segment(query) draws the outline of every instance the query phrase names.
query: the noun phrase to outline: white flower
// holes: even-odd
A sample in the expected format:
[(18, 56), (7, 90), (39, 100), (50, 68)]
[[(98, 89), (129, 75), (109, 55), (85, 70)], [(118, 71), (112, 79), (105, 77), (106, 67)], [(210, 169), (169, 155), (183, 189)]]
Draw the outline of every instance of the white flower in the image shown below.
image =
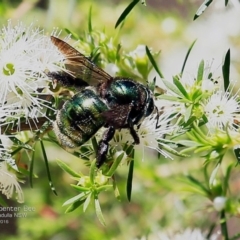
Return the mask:
[(234, 124), (234, 120), (236, 120), (237, 116), (240, 112), (240, 107), (238, 102), (237, 101), (238, 96), (236, 95), (230, 97), (230, 93), (228, 92), (217, 91), (217, 92), (212, 95), (208, 100), (204, 108), (205, 113), (208, 119), (209, 127), (212, 128), (216, 128), (216, 127), (221, 129), (227, 125), (227, 123), (230, 127)]
[[(157, 120), (157, 114), (153, 114), (148, 117), (144, 119), (140, 126), (137, 130), (137, 133), (140, 139), (140, 144), (134, 146), (135, 151), (141, 154), (142, 160), (144, 160), (145, 154), (145, 149), (147, 148), (155, 150), (159, 153), (166, 157), (172, 158), (168, 153), (161, 148), (167, 145), (160, 140), (164, 140), (165, 134), (170, 134), (174, 131), (174, 127), (168, 124), (172, 119), (169, 118), (164, 114), (159, 115), (159, 119)], [(131, 145), (134, 141), (128, 129), (122, 129), (116, 132), (113, 139), (109, 144), (114, 147), (117, 151), (122, 151), (124, 144)], [(159, 126), (156, 128), (157, 121)]]
[[(61, 65), (63, 58), (50, 41), (50, 37), (44, 36), (43, 31), (38, 28), (31, 25), (27, 27), (20, 23), (13, 27), (9, 20), (7, 27), (3, 27), (0, 31), (0, 81), (1, 85), (0, 92), (0, 113), (5, 112), (4, 120), (7, 122), (18, 120), (22, 117), (27, 118), (36, 118), (40, 116), (45, 116), (45, 111), (48, 107), (45, 100), (39, 95), (46, 94), (44, 90), (48, 85), (50, 81), (45, 72), (50, 71), (58, 70)], [(4, 118), (1, 115), (0, 118)]]
[(17, 195), (17, 197), (16, 197), (19, 203), (23, 203), (24, 201), (24, 199), (23, 192), (19, 183), (18, 183), (16, 175), (13, 172), (9, 171), (6, 161), (1, 161), (0, 164), (0, 190), (8, 199), (12, 197), (14, 193), (14, 189), (16, 191)]

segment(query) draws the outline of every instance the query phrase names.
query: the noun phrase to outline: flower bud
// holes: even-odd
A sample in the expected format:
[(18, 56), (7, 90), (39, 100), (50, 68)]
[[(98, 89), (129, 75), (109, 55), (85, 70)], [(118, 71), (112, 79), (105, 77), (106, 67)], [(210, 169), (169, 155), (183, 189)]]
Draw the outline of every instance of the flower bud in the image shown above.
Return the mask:
[(220, 196), (216, 197), (213, 201), (213, 207), (214, 207), (216, 211), (221, 211), (225, 208), (226, 204), (226, 199), (227, 201), (226, 197)]

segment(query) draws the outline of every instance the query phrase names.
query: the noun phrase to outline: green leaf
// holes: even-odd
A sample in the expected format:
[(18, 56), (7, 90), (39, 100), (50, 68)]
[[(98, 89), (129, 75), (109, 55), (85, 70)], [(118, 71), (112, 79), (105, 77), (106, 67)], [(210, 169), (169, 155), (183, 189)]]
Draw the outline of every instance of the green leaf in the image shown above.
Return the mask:
[(187, 121), (188, 123), (189, 118), (190, 119), (192, 111), (193, 106), (191, 103), (191, 105), (187, 107), (184, 117), (185, 124)]
[(209, 185), (210, 189), (212, 189), (213, 183), (216, 177), (216, 175), (219, 169), (220, 165), (220, 164), (219, 162), (213, 171), (212, 171), (209, 181)]
[[(35, 150), (32, 152), (31, 162), (30, 163), (29, 176), (29, 180), (31, 188), (33, 188), (33, 171), (35, 156), (34, 158), (35, 154)], [(35, 149), (35, 144), (34, 143), (34, 147)]]
[(83, 205), (83, 212), (85, 212), (90, 203), (92, 195), (91, 192), (86, 199)]
[(64, 202), (62, 206), (65, 206), (73, 203), (77, 201), (81, 201), (79, 200), (84, 201), (85, 201), (86, 198), (88, 194), (84, 193), (81, 193), (77, 195), (72, 198), (67, 200), (67, 201)]
[(183, 72), (184, 72), (185, 66), (191, 51), (192, 51), (192, 49), (197, 40), (194, 40), (192, 44), (190, 46), (185, 57), (181, 71), (180, 75), (182, 76)]
[(120, 193), (115, 180), (113, 180), (113, 184), (114, 194), (117, 199), (120, 200)]
[(181, 145), (182, 145), (186, 147), (197, 147), (199, 144), (194, 141), (188, 140), (179, 140), (174, 143)]
[(89, 10), (88, 19), (88, 30), (90, 34), (92, 31), (92, 21), (91, 23), (92, 15), (92, 5)]
[(179, 98), (174, 96), (165, 95), (161, 95), (156, 98), (158, 99), (162, 99), (171, 101), (176, 102), (180, 101), (179, 100)]
[(122, 152), (113, 162), (113, 163), (110, 168), (106, 174), (106, 176), (113, 176), (114, 173), (121, 162), (122, 159), (124, 155), (124, 152)]
[(127, 197), (129, 201), (131, 201), (132, 185), (133, 176), (134, 164), (134, 160), (132, 160), (131, 162), (130, 160), (129, 169), (127, 181), (127, 190), (126, 188), (127, 192)]
[(229, 1), (230, 0), (225, 0), (225, 6), (227, 6)]
[(97, 137), (93, 137), (91, 140), (93, 148), (95, 152), (96, 154), (98, 150), (98, 144), (96, 138)]
[(226, 92), (229, 86), (230, 72), (230, 49), (229, 49), (226, 54), (225, 56), (224, 63), (222, 67), (222, 70), (224, 82), (224, 89)]
[(161, 79), (166, 87), (170, 90), (175, 93), (179, 96), (184, 97), (184, 96), (181, 92), (172, 82), (168, 81), (163, 78), (164, 79)]
[(189, 157), (189, 155), (182, 153), (178, 150), (177, 151), (167, 145), (164, 144), (163, 146), (163, 144), (161, 145), (162, 149), (163, 149), (169, 152), (170, 153), (176, 155), (174, 156), (184, 157), (187, 158), (185, 157)]
[(74, 177), (80, 178), (82, 175), (79, 174), (70, 168), (67, 164), (62, 161), (58, 159), (57, 158), (57, 163), (63, 170), (69, 174)]
[(48, 160), (45, 149), (43, 142), (44, 141), (40, 141), (42, 151), (44, 160), (45, 161), (46, 171), (47, 169), (47, 174), (49, 182), (49, 185), (52, 191), (56, 196), (57, 194), (57, 193), (53, 184), (50, 171), (48, 163)]
[(198, 68), (197, 79), (198, 82), (203, 80), (204, 68), (204, 61), (203, 59), (200, 63)]
[(96, 214), (100, 222), (103, 226), (106, 226), (104, 217), (103, 216), (101, 209), (100, 204), (98, 199), (95, 199), (95, 206)]
[(128, 15), (134, 7), (140, 0), (133, 0), (122, 13), (118, 19), (115, 25), (115, 28), (117, 28), (119, 24), (123, 21), (124, 21), (124, 20)]
[(226, 174), (224, 178), (223, 187), (223, 195), (226, 196), (229, 185), (229, 181), (231, 172), (233, 167), (233, 164), (230, 164), (227, 169)]
[(72, 39), (77, 40), (79, 40), (79, 35), (77, 33), (73, 32), (70, 30), (66, 28), (64, 29), (68, 35), (69, 34), (70, 34)]
[(201, 190), (204, 194), (204, 195), (209, 196), (211, 194), (209, 190), (199, 181), (190, 175), (189, 175), (187, 176), (186, 176), (188, 180), (189, 180), (192, 185)]
[(206, 9), (213, 1), (214, 0), (205, 0), (198, 9), (195, 15), (194, 14), (194, 19), (192, 20), (196, 20), (202, 13), (203, 15), (203, 13)]
[(94, 159), (91, 164), (90, 171), (90, 176), (89, 174), (91, 184), (93, 185), (94, 183), (95, 174), (96, 164), (96, 159)]
[(89, 187), (85, 187), (73, 184), (71, 184), (72, 187), (81, 192), (85, 192), (89, 191)]
[(185, 98), (189, 99), (189, 96), (183, 85), (181, 83), (178, 78), (174, 77), (173, 78), (173, 82), (177, 87), (182, 94)]
[(80, 200), (75, 202), (66, 209), (65, 213), (68, 213), (73, 211), (82, 205), (85, 201), (86, 200)]
[(146, 45), (146, 53), (152, 65), (160, 77), (160, 78), (164, 78), (163, 74), (162, 74), (157, 65), (154, 59), (154, 58), (151, 53), (148, 47)]

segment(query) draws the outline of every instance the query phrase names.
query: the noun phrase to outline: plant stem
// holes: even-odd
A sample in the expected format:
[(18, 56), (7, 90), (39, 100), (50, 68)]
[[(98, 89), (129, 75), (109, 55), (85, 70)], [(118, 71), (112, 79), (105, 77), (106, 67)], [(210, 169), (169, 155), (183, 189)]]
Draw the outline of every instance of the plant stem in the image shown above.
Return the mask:
[(222, 209), (221, 216), (221, 228), (222, 236), (224, 236), (224, 240), (229, 240), (228, 233), (227, 224), (225, 215), (225, 211), (223, 210)]

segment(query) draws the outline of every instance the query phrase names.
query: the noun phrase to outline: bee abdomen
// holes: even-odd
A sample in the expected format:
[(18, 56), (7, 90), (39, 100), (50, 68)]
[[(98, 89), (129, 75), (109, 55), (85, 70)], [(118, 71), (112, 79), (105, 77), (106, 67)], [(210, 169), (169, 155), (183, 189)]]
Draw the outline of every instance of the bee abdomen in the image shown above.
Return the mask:
[(88, 89), (84, 89), (84, 90), (74, 95), (72, 99), (68, 101), (64, 104), (62, 109), (58, 112), (54, 126), (54, 130), (59, 141), (62, 146), (67, 150), (75, 149), (90, 139), (105, 123), (103, 118), (101, 114), (108, 109), (107, 105), (99, 98), (93, 90)]

